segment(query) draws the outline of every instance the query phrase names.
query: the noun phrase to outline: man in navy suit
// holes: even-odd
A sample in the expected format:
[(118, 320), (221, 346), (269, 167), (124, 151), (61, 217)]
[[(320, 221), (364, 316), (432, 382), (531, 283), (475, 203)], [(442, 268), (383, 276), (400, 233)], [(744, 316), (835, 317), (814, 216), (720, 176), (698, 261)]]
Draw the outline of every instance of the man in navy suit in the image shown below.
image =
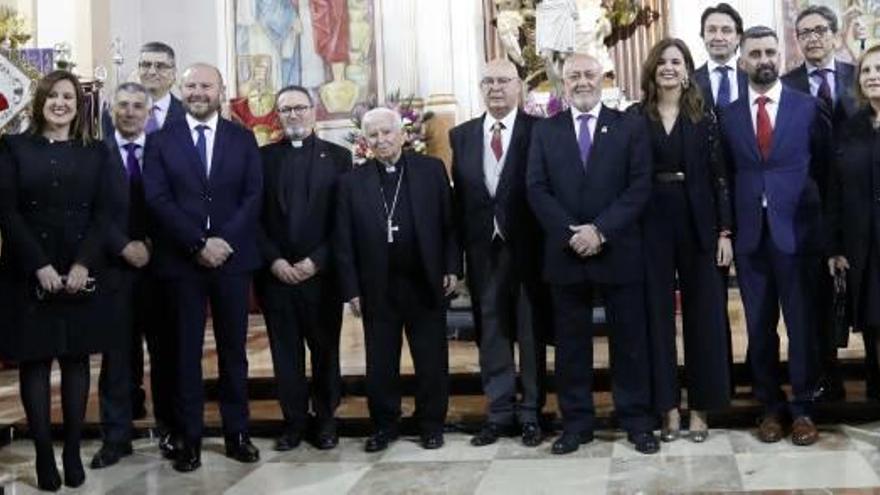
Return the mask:
[[(117, 296), (113, 309), (118, 310), (118, 331), (127, 333), (142, 325), (163, 324), (154, 318), (155, 312), (134, 312), (136, 308), (144, 308), (153, 297), (152, 291), (134, 290), (145, 286), (139, 279), (146, 278), (145, 268), (149, 262), (150, 254), (147, 242), (146, 210), (144, 204), (142, 178), (142, 156), (146, 137), (144, 131), (151, 100), (145, 88), (141, 84), (129, 82), (119, 86), (113, 95), (112, 116), (115, 130), (113, 134), (104, 137), (113, 166), (107, 179), (113, 202), (113, 220), (107, 236), (107, 248), (113, 260), (108, 266), (104, 282)], [(126, 346), (103, 353), (99, 387), (103, 445), (90, 462), (93, 470), (116, 464), (123, 457), (132, 454), (131, 437), (132, 416), (131, 349), (132, 338), (121, 340)], [(163, 424), (163, 405), (170, 406), (161, 393), (155, 393), (157, 423)], [(152, 381), (155, 392), (161, 392), (162, 382), (154, 367)], [(174, 369), (163, 362), (157, 369)]]
[(256, 241), (262, 190), (262, 166), (255, 138), (249, 131), (219, 116), (220, 102), (224, 89), (219, 70), (210, 65), (196, 64), (184, 71), (180, 88), (187, 114), (185, 119), (170, 123), (152, 135), (145, 156), (144, 184), (147, 203), (157, 223), (153, 262), (155, 271), (169, 282), (174, 298), (178, 340), (177, 408), (184, 444), (174, 463), (174, 469), (184, 472), (200, 467), (200, 449), (203, 426), (204, 387), (202, 379), (202, 359), (207, 303), (210, 302), (220, 370), (220, 410), (223, 421), (227, 456), (242, 462), (256, 462), (260, 456), (248, 436), (247, 361), (245, 349), (248, 320), (248, 295), (252, 273), (261, 263)]
[[(782, 82), (792, 88), (819, 98), (832, 110), (832, 125), (835, 135), (844, 122), (854, 115), (858, 107), (854, 95), (854, 65), (834, 59), (838, 35), (838, 20), (836, 14), (825, 5), (812, 5), (801, 11), (797, 18), (795, 28), (799, 47), (805, 59), (803, 63), (782, 77)], [(820, 360), (822, 366), (817, 398), (821, 400), (843, 400), (846, 395), (837, 359), (837, 345), (831, 318), (833, 291), (832, 279), (823, 265), (819, 271), (819, 296), (817, 300), (819, 331)], [(866, 345), (867, 359), (876, 361), (876, 346)], [(877, 389), (876, 372), (869, 372), (869, 383), (872, 389)], [(868, 367), (873, 371), (877, 367)]]
[[(783, 86), (778, 77), (779, 58), (777, 34), (770, 28), (756, 26), (744, 32), (741, 63), (749, 75), (749, 86), (741, 98), (722, 113), (721, 126), (727, 152), (734, 171), (734, 202), (736, 222), (735, 250), (737, 271), (748, 330), (750, 359), (755, 394), (765, 408), (757, 436), (764, 442), (777, 442), (783, 437), (782, 416), (786, 411), (792, 416), (792, 443), (808, 446), (817, 440), (817, 430), (811, 419), (811, 406), (818, 367), (817, 333), (814, 308), (814, 287), (819, 256), (824, 246), (821, 221), (821, 202), (831, 143), (830, 121), (825, 106), (817, 99)], [(794, 398), (788, 404), (781, 387), (781, 377), (778, 371), (779, 343), (777, 328), (780, 304), (785, 320), (789, 342), (788, 364)]]
[[(179, 99), (172, 94), (171, 90), (176, 80), (176, 70), (175, 53), (172, 47), (162, 42), (152, 41), (141, 46), (138, 64), (138, 78), (141, 83), (148, 91), (151, 97), (151, 102), (145, 127), (146, 134), (150, 134), (163, 127), (165, 123), (183, 119), (186, 113)], [(109, 112), (104, 112), (102, 123), (105, 138), (113, 134), (114, 126)]]
[[(488, 420), (479, 433), (470, 440), (472, 444), (479, 446), (495, 443), (500, 435), (512, 433), (519, 422), (523, 445), (538, 446), (544, 438), (538, 422), (543, 399), (542, 393), (546, 364), (546, 341), (549, 331), (549, 293), (540, 278), (541, 229), (526, 201), (525, 175), (532, 124), (536, 119), (517, 109), (522, 83), (513, 64), (505, 59), (497, 59), (487, 64), (480, 86), (487, 112), (450, 130), (450, 141), (453, 153), (452, 169), (458, 226), (466, 255), (467, 277), (478, 340), (481, 376), (488, 403)], [(514, 342), (519, 348), (519, 380), (522, 386), (522, 400), (517, 400), (517, 366), (514, 357)]]
[(707, 8), (702, 12), (700, 33), (710, 60), (695, 70), (694, 77), (704, 96), (704, 100), (717, 108), (721, 108), (738, 99), (747, 86), (747, 76), (737, 65), (736, 55), (743, 29), (743, 23), (740, 14), (727, 3), (720, 3), (716, 6)]
[(587, 55), (573, 55), (564, 60), (563, 71), (565, 94), (572, 109), (534, 124), (527, 173), (528, 200), (544, 231), (545, 243), (543, 273), (551, 288), (556, 340), (556, 381), (564, 434), (553, 444), (552, 453), (568, 454), (593, 439), (595, 415), (592, 399), (593, 325), (592, 314), (593, 294), (597, 289), (603, 294), (610, 333), (613, 389), (616, 415), (637, 450), (643, 453), (659, 452), (659, 442), (652, 432), (654, 421), (651, 405), (640, 217), (651, 193), (651, 152), (648, 135), (643, 120), (603, 106), (600, 99), (604, 71), (596, 59)]
[(367, 452), (382, 451), (398, 438), (401, 394), (399, 373), (402, 333), (406, 335), (416, 372), (416, 412), (421, 432), (421, 445), (428, 450), (443, 446), (443, 430), (448, 404), (448, 346), (446, 338), (446, 298), (452, 294), (461, 272), (461, 256), (453, 224), (451, 191), (444, 164), (435, 158), (402, 152), (403, 135), (400, 117), (395, 111), (381, 107), (366, 112), (361, 123), (364, 135), (375, 157), (342, 177), (339, 185), (335, 232), (335, 256), (344, 299), (348, 301), (355, 315), (362, 315), (366, 350), (366, 381), (369, 412), (375, 429), (364, 446)]

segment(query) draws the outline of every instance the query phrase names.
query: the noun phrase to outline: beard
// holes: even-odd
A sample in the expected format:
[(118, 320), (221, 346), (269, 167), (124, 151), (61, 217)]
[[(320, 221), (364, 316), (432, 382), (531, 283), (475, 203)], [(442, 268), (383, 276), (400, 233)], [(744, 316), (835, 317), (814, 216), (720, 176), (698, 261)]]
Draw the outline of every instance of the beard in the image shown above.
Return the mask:
[(765, 64), (757, 67), (755, 71), (750, 77), (751, 81), (760, 85), (767, 85), (777, 81), (779, 74), (775, 65)]
[(298, 125), (292, 125), (284, 128), (284, 132), (287, 138), (291, 140), (302, 140), (310, 135), (310, 130), (304, 126)]
[[(186, 111), (191, 115), (198, 120), (204, 120), (220, 110), (220, 101), (212, 101), (209, 99), (191, 98), (183, 101)], [(205, 105), (195, 105), (201, 103)]]

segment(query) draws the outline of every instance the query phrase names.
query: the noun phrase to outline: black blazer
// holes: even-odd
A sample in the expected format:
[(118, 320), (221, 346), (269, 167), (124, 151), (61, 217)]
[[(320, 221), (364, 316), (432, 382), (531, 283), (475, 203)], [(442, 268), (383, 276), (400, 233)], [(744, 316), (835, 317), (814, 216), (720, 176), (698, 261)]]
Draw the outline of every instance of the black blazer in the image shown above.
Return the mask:
[(831, 255), (846, 255), (850, 265), (847, 277), (856, 315), (861, 314), (859, 306), (862, 301), (863, 282), (868, 263), (869, 249), (872, 243), (880, 247), (880, 217), (878, 213), (876, 188), (880, 185), (880, 139), (871, 124), (875, 114), (869, 107), (856, 112), (855, 116), (842, 125), (839, 133), (831, 176), (826, 209), (831, 242)]
[(260, 150), (262, 159), (264, 181), (263, 202), (258, 243), (264, 266), (269, 267), (276, 259), (283, 258), (295, 263), (308, 256), (323, 271), (330, 266), (330, 247), (338, 181), (341, 174), (351, 169), (352, 160), (351, 151), (313, 136), (306, 139), (306, 145), (311, 147), (311, 158), (300, 167), (295, 167), (290, 162), (291, 142), (287, 140), (265, 146)]
[[(196, 276), (208, 270), (197, 264), (194, 257), (207, 237), (218, 236), (228, 242), (235, 251), (225, 263), (216, 270), (228, 274), (243, 274), (255, 270), (261, 263), (256, 240), (262, 193), (262, 166), (259, 152), (253, 132), (220, 117), (216, 128), (210, 177), (206, 177), (205, 168), (196, 151), (188, 124), (185, 119), (171, 122), (152, 135), (146, 146), (144, 158), (144, 184), (146, 201), (156, 225), (152, 263), (156, 274), (165, 278)], [(208, 217), (211, 221), (210, 230), (207, 226)]]
[[(642, 244), (640, 222), (641, 214), (651, 194), (652, 178), (652, 157), (649, 139), (643, 119), (603, 106), (599, 115), (586, 171), (581, 161), (571, 112), (567, 111), (534, 124), (527, 174), (528, 199), (545, 233), (544, 277), (551, 284), (571, 284), (589, 281), (614, 284), (634, 282), (642, 277)], [(606, 242), (599, 254), (586, 258), (580, 257), (568, 246), (572, 233), (568, 226), (593, 223), (606, 238)]]
[[(388, 285), (388, 246), (386, 236), (386, 220), (378, 170), (374, 159), (344, 175), (340, 180), (336, 216), (334, 252), (344, 301), (360, 296), (363, 304), (370, 304), (374, 298), (384, 295)], [(443, 162), (435, 158), (404, 152), (405, 174), (414, 217), (419, 256), (436, 304), (441, 304), (444, 298), (443, 276), (447, 274), (461, 275), (461, 256), (453, 223), (451, 191)]]
[(475, 261), (472, 257), (475, 249), (483, 251), (490, 245), (494, 227), (493, 218), (497, 218), (501, 230), (513, 253), (515, 270), (523, 280), (540, 277), (540, 254), (542, 233), (539, 225), (527, 202), (525, 179), (532, 126), (538, 119), (518, 110), (504, 166), (493, 200), (485, 185), (483, 165), (484, 142), (483, 131), (484, 116), (470, 120), (452, 129), (449, 134), (453, 156), (452, 167), (453, 187), (455, 202), (456, 222), (469, 264)]
[[(852, 118), (858, 110), (858, 105), (855, 98), (855, 67), (851, 64), (835, 60), (835, 102), (831, 119), (833, 128)], [(802, 64), (781, 77), (782, 82), (793, 89), (810, 94), (809, 76), (805, 64)]]
[[(686, 179), (685, 183), (693, 224), (696, 229), (698, 240), (703, 250), (715, 250), (718, 234), (722, 230), (732, 231), (733, 223), (730, 184), (718, 123), (714, 111), (708, 109), (700, 121), (693, 123), (688, 117), (681, 115), (678, 122), (683, 139), (683, 167)], [(650, 125), (649, 117), (642, 104), (632, 105), (628, 111), (641, 116), (645, 121), (646, 127)]]
[[(40, 135), (5, 135), (0, 142), (0, 229), (3, 235), (3, 247), (0, 268), (0, 354), (17, 360), (38, 359), (70, 353), (86, 353), (101, 350), (108, 337), (107, 306), (99, 303), (105, 290), (106, 259), (104, 245), (109, 219), (109, 203), (105, 179), (108, 173), (107, 148), (101, 143), (81, 144), (77, 142), (51, 144)], [(38, 284), (35, 271), (51, 264), (61, 276), (67, 274), (74, 263), (80, 263), (89, 269), (89, 275), (97, 280), (98, 293), (76, 303), (53, 301), (41, 302), (34, 296)]]
[[(712, 92), (710, 76), (708, 69), (708, 64), (704, 64), (694, 71), (694, 78), (702, 93), (704, 101), (710, 106), (716, 106), (714, 96)], [(747, 93), (748, 87), (748, 75), (738, 68), (736, 69), (738, 89), (738, 97), (741, 97)]]
[[(163, 126), (168, 124), (171, 122), (185, 119), (186, 112), (180, 100), (171, 93), (171, 99), (165, 121), (163, 122)], [(102, 114), (102, 128), (105, 139), (114, 136), (115, 128), (112, 121), (111, 113), (109, 108), (105, 108)]]

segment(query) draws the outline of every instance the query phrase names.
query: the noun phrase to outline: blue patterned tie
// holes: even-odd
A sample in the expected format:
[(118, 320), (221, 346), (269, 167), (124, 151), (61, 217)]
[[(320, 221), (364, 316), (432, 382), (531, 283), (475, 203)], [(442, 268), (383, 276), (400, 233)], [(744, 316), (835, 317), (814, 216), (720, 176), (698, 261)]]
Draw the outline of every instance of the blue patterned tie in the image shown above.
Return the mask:
[(582, 114), (578, 116), (579, 125), (578, 138), (578, 144), (579, 146), (581, 159), (584, 166), (586, 169), (587, 162), (592, 144), (592, 137), (590, 133), (588, 124), (593, 115), (588, 114)]
[(156, 112), (160, 108), (155, 104), (150, 110), (148, 119), (145, 126), (145, 134), (150, 134), (155, 131), (159, 129), (159, 125), (158, 120), (156, 116)]
[(731, 98), (731, 91), (729, 75), (728, 72), (732, 69), (727, 66), (719, 66), (714, 69), (722, 76), (720, 82), (716, 99), (716, 106), (720, 108), (727, 106), (730, 102)]
[(207, 148), (207, 143), (205, 133), (205, 131), (210, 128), (206, 125), (197, 125), (195, 128), (198, 133), (198, 136), (196, 144), (197, 151), (202, 162), (205, 168), (207, 174), (208, 169)]

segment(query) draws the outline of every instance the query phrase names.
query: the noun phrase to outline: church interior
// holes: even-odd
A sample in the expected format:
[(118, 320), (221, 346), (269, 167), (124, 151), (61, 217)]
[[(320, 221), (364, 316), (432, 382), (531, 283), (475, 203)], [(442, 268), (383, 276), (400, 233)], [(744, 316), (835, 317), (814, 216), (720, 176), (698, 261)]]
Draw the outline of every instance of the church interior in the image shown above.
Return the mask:
[[(140, 46), (156, 40), (174, 47), (178, 79), (183, 69), (197, 62), (217, 67), (224, 83), (221, 115), (250, 129), (261, 147), (285, 136), (275, 111), (276, 92), (291, 83), (307, 88), (315, 98), (316, 135), (351, 150), (354, 163), (368, 159), (367, 140), (359, 127), (365, 112), (380, 105), (401, 113), (409, 149), (441, 159), (448, 170), (453, 165), (449, 130), (486, 112), (480, 84), (486, 62), (500, 57), (512, 61), (522, 82), (521, 109), (540, 118), (555, 114), (562, 103), (562, 58), (539, 47), (546, 42), (549, 4), (576, 9), (574, 51), (600, 59), (604, 72), (602, 104), (622, 110), (643, 99), (641, 73), (651, 47), (663, 38), (679, 38), (688, 45), (698, 67), (708, 60), (698, 16), (713, 0), (187, 0), (0, 0), (0, 127), (3, 135), (27, 129), (30, 92), (38, 79), (59, 67), (75, 73), (85, 88), (93, 135), (100, 137), (101, 116), (118, 84), (137, 80)], [(468, 442), (483, 422), (486, 407), (468, 289), (462, 281), (446, 312), (449, 353), (449, 408), (445, 424), (446, 446), (437, 450), (420, 449), (415, 411), (415, 367), (405, 345), (400, 365), (403, 393), (401, 440), (382, 453), (363, 452), (364, 439), (370, 432), (363, 320), (345, 306), (339, 355), (343, 396), (338, 409), (339, 447), (325, 451), (305, 444), (289, 452), (273, 452), (273, 441), (283, 424), (266, 325), (258, 299), (251, 294), (246, 344), (250, 433), (262, 456), (257, 464), (239, 464), (223, 456), (218, 354), (209, 317), (202, 362), (206, 399), (202, 470), (179, 475), (162, 458), (150, 394), (150, 370), (164, 365), (144, 356), (145, 412), (133, 420), (133, 453), (109, 469), (89, 470), (84, 486), (64, 493), (226, 493), (417, 494), (527, 493), (878, 493), (880, 484), (880, 401), (865, 385), (865, 347), (861, 332), (853, 332), (837, 352), (846, 400), (816, 404), (814, 416), (821, 437), (805, 448), (786, 441), (764, 444), (753, 435), (761, 405), (753, 394), (743, 304), (735, 273), (728, 282), (726, 302), (731, 332), (731, 403), (723, 410), (709, 411), (710, 435), (703, 444), (682, 440), (662, 444), (660, 454), (646, 457), (631, 448), (614, 413), (609, 327), (602, 305), (594, 308), (593, 384), (597, 426), (596, 439), (571, 456), (553, 456), (549, 441), (529, 449), (512, 437), (478, 449)], [(794, 28), (799, 10), (814, 4), (831, 7), (840, 19), (835, 59), (855, 63), (866, 46), (880, 41), (880, 2), (873, 0), (727, 0), (741, 14), (744, 27), (764, 25), (778, 32), (783, 73), (804, 63)], [(20, 394), (17, 363), (0, 361), (0, 495), (38, 493), (29, 429)], [(100, 353), (89, 358), (91, 380), (84, 429), (83, 459), (89, 459), (101, 446)], [(550, 439), (562, 430), (554, 374), (556, 351), (547, 346), (547, 397), (541, 420)], [(52, 436), (58, 443), (64, 437), (60, 369), (52, 372)], [(684, 373), (681, 304), (676, 307), (679, 375)], [(785, 322), (779, 321), (780, 362), (788, 360)], [(336, 5), (328, 14), (311, 3)]]

